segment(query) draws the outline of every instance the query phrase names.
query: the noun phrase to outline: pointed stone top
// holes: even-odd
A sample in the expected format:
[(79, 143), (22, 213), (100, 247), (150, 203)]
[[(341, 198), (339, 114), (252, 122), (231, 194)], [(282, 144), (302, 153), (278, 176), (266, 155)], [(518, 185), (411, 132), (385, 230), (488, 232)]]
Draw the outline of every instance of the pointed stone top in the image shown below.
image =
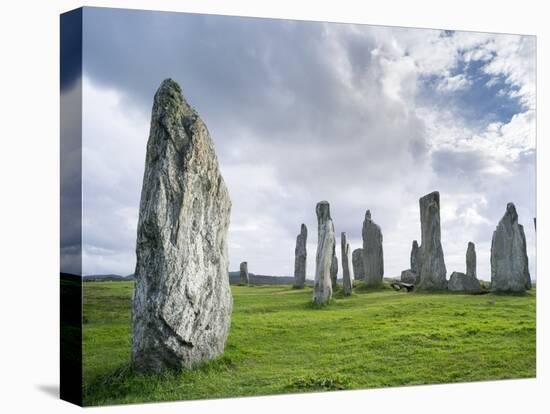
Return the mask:
[(302, 222), (301, 227), (300, 233), (303, 235), (303, 234), (307, 235), (307, 226), (303, 223)]
[(439, 191), (434, 191), (420, 198), (420, 201), (434, 200), (435, 201), (439, 204), (440, 196)]
[(418, 248), (418, 244), (417, 240), (413, 240), (412, 244), (413, 248)]
[(366, 220), (372, 220), (371, 215), (370, 209), (369, 208), (366, 212), (365, 217)]
[(344, 239), (347, 237), (346, 232), (341, 232), (341, 238)]
[(318, 217), (318, 222), (324, 222), (330, 219), (331, 219), (330, 212), (330, 206), (328, 201), (321, 201), (317, 203), (316, 209), (317, 219)]
[(507, 204), (505, 216), (506, 215), (507, 215), (511, 217), (512, 222), (517, 222), (518, 218), (518, 216), (514, 203), (510, 202)]
[(162, 121), (166, 121), (161, 118), (176, 116), (175, 114), (180, 113), (185, 116), (197, 116), (192, 107), (188, 104), (183, 95), (182, 90), (178, 83), (170, 78), (163, 81), (155, 93), (153, 109), (153, 113), (159, 113)]
[(475, 248), (475, 243), (474, 243), (470, 241), (468, 243), (468, 248)]

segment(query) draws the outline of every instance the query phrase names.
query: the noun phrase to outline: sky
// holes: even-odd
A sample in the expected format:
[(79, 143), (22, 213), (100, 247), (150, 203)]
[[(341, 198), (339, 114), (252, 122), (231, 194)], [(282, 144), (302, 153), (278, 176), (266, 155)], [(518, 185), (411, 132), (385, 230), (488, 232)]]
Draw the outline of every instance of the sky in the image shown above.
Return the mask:
[[(237, 270), (241, 261), (247, 261), (251, 273), (274, 275), (293, 275), (295, 239), (303, 222), (309, 227), (307, 277), (313, 279), (317, 238), (315, 203), (328, 199), (337, 236), (337, 256), (340, 256), (340, 233), (346, 231), (352, 251), (362, 246), (361, 227), (367, 208), (383, 231), (385, 276), (395, 277), (408, 268), (412, 240), (420, 240), (419, 197), (437, 189), (441, 195), (441, 230), (447, 273), (466, 270), (465, 257), (468, 240), (476, 244), (479, 278), (490, 280), (490, 249), (492, 233), (510, 201), (515, 203), (526, 234), (531, 275), (535, 279), (536, 153), (536, 39), (528, 36), (175, 13), (85, 8), (83, 22), (82, 120), (83, 274), (130, 274), (134, 272), (136, 228), (153, 96), (163, 79), (170, 77), (179, 83), (188, 102), (197, 110), (209, 129), (233, 204), (228, 239), (231, 270)], [(61, 91), (68, 96), (73, 92), (69, 83)]]

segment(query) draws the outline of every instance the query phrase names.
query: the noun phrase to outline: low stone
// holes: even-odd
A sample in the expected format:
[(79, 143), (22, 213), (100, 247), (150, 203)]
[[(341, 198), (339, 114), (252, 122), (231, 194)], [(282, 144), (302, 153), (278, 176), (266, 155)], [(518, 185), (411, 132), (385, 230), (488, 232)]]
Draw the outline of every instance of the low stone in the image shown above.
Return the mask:
[(414, 272), (410, 269), (408, 269), (403, 271), (402, 270), (400, 278), (401, 282), (412, 284), (416, 284), (418, 280), (418, 274)]
[(478, 279), (470, 275), (464, 273), (458, 272), (453, 272), (448, 282), (448, 290), (454, 292), (478, 293), (484, 291)]

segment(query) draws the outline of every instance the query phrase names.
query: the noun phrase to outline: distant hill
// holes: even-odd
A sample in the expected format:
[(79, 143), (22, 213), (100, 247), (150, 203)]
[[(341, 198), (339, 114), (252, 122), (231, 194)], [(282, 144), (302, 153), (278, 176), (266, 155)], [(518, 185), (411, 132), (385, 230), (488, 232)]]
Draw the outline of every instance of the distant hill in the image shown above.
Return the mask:
[[(249, 272), (249, 284), (254, 285), (290, 285), (294, 283), (294, 277), (290, 276), (280, 276), (258, 275)], [(104, 281), (130, 281), (134, 280), (134, 275), (123, 276), (115, 274), (101, 274), (97, 275), (87, 275), (82, 277), (85, 282)], [(240, 283), (239, 271), (229, 272), (230, 284), (235, 285)], [(307, 285), (313, 286), (313, 280), (306, 280)]]
[[(258, 275), (249, 272), (249, 284), (254, 285), (290, 285), (294, 284), (294, 276), (280, 276)], [(240, 271), (233, 271), (229, 273), (230, 284), (234, 285), (239, 284), (240, 280)], [(313, 280), (306, 280), (306, 285), (313, 286)]]
[(83, 280), (87, 282), (94, 281), (132, 281), (134, 280), (134, 276), (133, 274), (125, 276), (123, 276), (115, 274), (102, 274), (100, 275), (89, 275), (83, 276)]

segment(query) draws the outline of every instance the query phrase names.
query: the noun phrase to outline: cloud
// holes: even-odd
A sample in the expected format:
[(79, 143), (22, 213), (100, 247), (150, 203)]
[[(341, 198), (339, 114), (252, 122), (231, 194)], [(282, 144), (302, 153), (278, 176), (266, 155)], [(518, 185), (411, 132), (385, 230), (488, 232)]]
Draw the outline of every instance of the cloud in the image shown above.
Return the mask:
[[(384, 231), (386, 275), (395, 276), (408, 266), (411, 241), (420, 235), (418, 197), (435, 189), (441, 190), (443, 238), (449, 271), (462, 269), (468, 239), (478, 242), (478, 257), (484, 257), (493, 229), (503, 213), (506, 197), (515, 199), (525, 217), (534, 215), (534, 185), (521, 186), (516, 180), (534, 183), (534, 113), (530, 108), (510, 106), (504, 116), (499, 104), (523, 101), (531, 87), (529, 66), (496, 64), (495, 60), (518, 59), (496, 35), (277, 20), (97, 9), (85, 9), (84, 59), (85, 161), (86, 273), (130, 273), (134, 267), (135, 229), (152, 96), (163, 78), (172, 77), (180, 83), (187, 98), (208, 125), (233, 203), (229, 240), (230, 265), (233, 270), (245, 259), (254, 273), (292, 275), (295, 238), (303, 222), (309, 227), (308, 276), (313, 276), (316, 238), (315, 203), (329, 199), (337, 234), (346, 231), (353, 250), (361, 245), (361, 226), (367, 207)], [(493, 77), (500, 79), (478, 96), (479, 86)], [(480, 274), (488, 275), (488, 261), (479, 260)], [(479, 113), (475, 122), (464, 110), (472, 107)], [(534, 254), (534, 239), (528, 234), (530, 253)], [(523, 58), (534, 59), (524, 44)], [(469, 100), (479, 102), (474, 106), (464, 104)]]

